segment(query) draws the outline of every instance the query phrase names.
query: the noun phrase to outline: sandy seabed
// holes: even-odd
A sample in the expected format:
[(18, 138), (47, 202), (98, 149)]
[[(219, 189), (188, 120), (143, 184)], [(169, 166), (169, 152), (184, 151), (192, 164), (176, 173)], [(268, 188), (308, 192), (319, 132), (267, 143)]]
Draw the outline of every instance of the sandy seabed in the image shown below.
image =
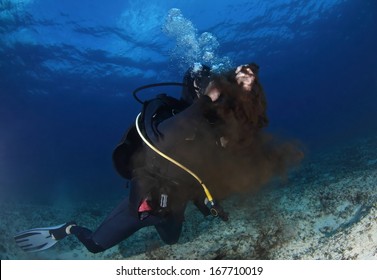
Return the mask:
[(193, 205), (188, 206), (182, 236), (176, 245), (164, 245), (153, 227), (144, 228), (125, 241), (103, 253), (93, 254), (87, 251), (72, 235), (59, 242), (54, 247), (41, 252), (25, 253), (14, 243), (13, 234), (29, 228), (61, 224), (69, 220), (74, 220), (94, 230), (119, 201), (112, 199), (102, 201), (64, 202), (49, 204), (6, 202), (1, 202), (0, 245), (0, 256), (1, 260), (30, 259), (169, 259), (266, 259), (285, 260), (308, 259), (320, 260), (359, 259), (377, 259), (377, 137), (359, 139), (326, 151), (309, 155), (299, 168), (291, 172), (288, 178), (274, 182), (256, 194), (245, 194), (227, 199), (221, 204), (231, 214), (228, 223), (212, 217), (203, 218)]

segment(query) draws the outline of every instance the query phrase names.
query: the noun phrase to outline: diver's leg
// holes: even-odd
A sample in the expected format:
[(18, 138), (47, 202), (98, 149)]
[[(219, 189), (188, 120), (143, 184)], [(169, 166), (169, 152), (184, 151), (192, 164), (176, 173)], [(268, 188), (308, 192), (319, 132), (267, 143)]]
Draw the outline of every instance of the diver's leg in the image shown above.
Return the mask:
[(160, 223), (156, 225), (155, 226), (155, 227), (160, 237), (166, 244), (171, 245), (177, 243), (179, 239), (182, 229), (183, 221), (181, 221), (173, 219), (170, 219), (165, 222)]
[(122, 201), (122, 202), (101, 224), (96, 231), (93, 232), (85, 228), (77, 226), (73, 226), (70, 231), (73, 234), (86, 246), (89, 251), (94, 253), (101, 252), (109, 248), (114, 246), (124, 240), (143, 227), (149, 226), (157, 224), (161, 221), (161, 218), (150, 215), (147, 219), (142, 221), (138, 219), (137, 215), (131, 213), (131, 209), (128, 197)]
[(174, 213), (169, 215), (160, 222), (159, 223), (155, 225), (155, 227), (160, 237), (166, 244), (171, 245), (177, 243), (181, 234), (184, 218), (184, 213), (186, 206), (187, 205), (183, 205), (181, 209), (175, 210)]
[(90, 252), (95, 253), (103, 251), (105, 249), (98, 244), (93, 241), (92, 236), (92, 231), (84, 227), (78, 226), (74, 226), (70, 229), (70, 233), (76, 236), (78, 239)]
[(141, 221), (138, 216), (138, 209), (140, 201), (145, 197), (146, 191), (155, 185), (156, 181), (143, 173), (144, 176), (136, 176), (131, 181), (130, 195), (122, 201), (118, 207), (113, 210), (110, 214), (101, 224), (97, 229), (93, 232), (85, 228), (77, 227), (72, 227), (71, 232), (73, 234), (86, 246), (88, 250), (94, 253), (103, 251), (114, 246), (124, 240), (143, 227), (154, 225), (160, 223), (162, 218), (150, 215), (149, 217)]

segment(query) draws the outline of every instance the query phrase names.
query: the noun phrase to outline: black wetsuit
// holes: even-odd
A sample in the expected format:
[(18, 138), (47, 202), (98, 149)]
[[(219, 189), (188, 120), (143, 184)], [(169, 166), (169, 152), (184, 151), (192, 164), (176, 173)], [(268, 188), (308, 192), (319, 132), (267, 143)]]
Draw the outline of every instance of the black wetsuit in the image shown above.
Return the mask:
[[(103, 251), (115, 245), (124, 240), (140, 229), (147, 226), (154, 226), (163, 241), (168, 244), (173, 244), (177, 242), (181, 233), (185, 210), (188, 202), (192, 200), (204, 215), (209, 215), (209, 210), (204, 203), (205, 195), (201, 186), (194, 178), (185, 171), (158, 155), (144, 144), (142, 148), (145, 159), (144, 166), (135, 168), (132, 172), (130, 195), (124, 199), (121, 203), (102, 223), (95, 232), (81, 226), (73, 226), (70, 231), (86, 246), (88, 250), (95, 253)], [(154, 145), (163, 152), (171, 156), (191, 169), (196, 171), (200, 169), (197, 159), (190, 157), (194, 155), (205, 156), (208, 145), (196, 145), (203, 140), (214, 143), (216, 138), (210, 131), (210, 125), (205, 116), (211, 103), (210, 97), (203, 96), (189, 107), (181, 112), (153, 126), (146, 126), (144, 132)], [(141, 204), (146, 198), (153, 209), (146, 218), (141, 219), (139, 209)]]

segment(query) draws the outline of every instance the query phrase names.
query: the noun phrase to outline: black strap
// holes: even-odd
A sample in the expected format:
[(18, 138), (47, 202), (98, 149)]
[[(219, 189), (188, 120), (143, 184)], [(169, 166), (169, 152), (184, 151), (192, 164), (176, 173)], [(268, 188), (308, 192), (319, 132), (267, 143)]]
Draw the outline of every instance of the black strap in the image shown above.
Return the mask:
[(187, 85), (183, 83), (173, 82), (165, 82), (163, 83), (157, 83), (145, 85), (137, 88), (133, 91), (133, 95), (134, 97), (139, 103), (144, 104), (144, 100), (143, 102), (137, 95), (138, 92), (149, 88), (164, 86), (179, 86), (183, 87), (187, 86)]

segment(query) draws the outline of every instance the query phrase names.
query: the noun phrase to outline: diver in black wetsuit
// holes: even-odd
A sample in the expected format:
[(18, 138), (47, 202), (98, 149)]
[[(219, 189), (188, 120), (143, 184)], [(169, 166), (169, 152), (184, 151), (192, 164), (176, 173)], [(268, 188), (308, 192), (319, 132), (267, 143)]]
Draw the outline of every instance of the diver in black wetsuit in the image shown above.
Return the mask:
[[(52, 246), (54, 242), (63, 238), (70, 234), (74, 235), (86, 246), (89, 251), (95, 253), (103, 251), (121, 242), (143, 227), (154, 226), (163, 241), (168, 244), (173, 244), (177, 242), (181, 233), (185, 210), (188, 202), (192, 201), (205, 216), (210, 215), (211, 210), (223, 220), (227, 220), (227, 215), (218, 204), (213, 203), (210, 210), (205, 203), (206, 198), (211, 201), (211, 197), (200, 186), (195, 178), (185, 170), (162, 157), (143, 143), (138, 136), (135, 127), (131, 127), (119, 146), (115, 150), (113, 155), (115, 166), (121, 175), (130, 180), (130, 195), (122, 201), (94, 232), (73, 222), (51, 228), (29, 230), (19, 234), (14, 238), (22, 248), (28, 251), (34, 251), (43, 250)], [(144, 106), (143, 113), (139, 124), (148, 140), (154, 144), (157, 149), (165, 154), (173, 156), (176, 161), (181, 162), (190, 169), (205, 175), (208, 165), (218, 160), (210, 157), (219, 154), (226, 147), (232, 145), (232, 135), (226, 133), (226, 121), (216, 114), (217, 106), (229, 107), (229, 111), (236, 111), (235, 118), (242, 120), (242, 116), (247, 114), (235, 105), (234, 99), (225, 97), (221, 87), (229, 87), (232, 92), (236, 87), (244, 94), (250, 94), (254, 85), (258, 68), (255, 64), (251, 64), (239, 67), (226, 78), (214, 77), (210, 80), (210, 68), (202, 67), (199, 72), (188, 71), (183, 80), (188, 86), (183, 90), (182, 100), (178, 100), (164, 96), (154, 99)], [(267, 124), (264, 108), (252, 126), (259, 129)], [(51, 240), (51, 244), (36, 244), (30, 236), (44, 235)], [(263, 100), (260, 107), (265, 105)]]
[[(75, 235), (91, 252), (100, 252), (117, 244), (130, 236), (139, 229), (148, 226), (154, 226), (162, 240), (167, 244), (173, 244), (177, 242), (181, 233), (184, 217), (184, 213), (188, 202), (192, 201), (205, 216), (210, 215), (210, 210), (205, 204), (205, 195), (198, 183), (185, 171), (166, 160), (147, 147), (139, 146), (138, 154), (134, 152), (133, 157), (142, 157), (142, 164), (138, 163), (134, 164), (129, 158), (124, 158), (127, 147), (132, 142), (133, 148), (141, 144), (131, 127), (122, 144), (114, 152), (114, 161), (118, 171), (130, 180), (130, 194), (106, 219), (94, 233), (83, 227), (73, 225), (70, 229), (70, 233)], [(210, 104), (218, 98), (217, 92), (211, 92), (203, 93), (202, 87), (206, 88), (209, 82), (209, 68), (202, 68), (199, 73), (187, 72), (184, 79), (185, 83), (191, 85), (184, 89), (181, 101), (175, 100), (169, 97), (161, 96), (151, 101), (143, 108), (143, 117), (141, 123), (144, 128), (144, 132), (150, 141), (179, 161), (185, 161), (185, 159), (179, 156), (179, 150), (188, 148), (193, 141), (186, 140), (201, 124), (206, 123), (205, 114), (209, 110)], [(174, 110), (181, 111), (173, 116)]]

